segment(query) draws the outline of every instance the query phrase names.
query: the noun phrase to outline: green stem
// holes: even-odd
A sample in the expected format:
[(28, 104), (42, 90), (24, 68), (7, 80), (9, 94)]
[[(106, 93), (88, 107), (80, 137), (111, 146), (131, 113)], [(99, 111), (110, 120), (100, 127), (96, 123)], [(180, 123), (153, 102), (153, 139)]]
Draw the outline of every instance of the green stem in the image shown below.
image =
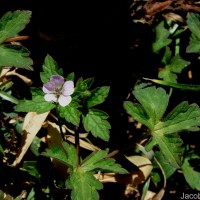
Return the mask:
[(64, 132), (63, 134), (61, 121), (58, 110), (58, 104), (56, 107), (56, 114), (58, 119), (58, 123), (60, 131), (62, 138), (63, 141), (65, 141)]

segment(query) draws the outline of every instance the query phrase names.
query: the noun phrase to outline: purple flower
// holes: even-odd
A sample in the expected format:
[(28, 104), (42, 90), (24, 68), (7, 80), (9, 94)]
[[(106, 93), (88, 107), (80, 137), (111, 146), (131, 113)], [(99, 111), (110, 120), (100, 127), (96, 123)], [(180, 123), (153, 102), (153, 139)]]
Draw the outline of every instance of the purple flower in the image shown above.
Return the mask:
[(50, 77), (50, 82), (47, 83), (43, 85), (43, 92), (46, 93), (44, 97), (45, 100), (49, 102), (52, 101), (57, 103), (58, 102), (62, 107), (66, 106), (72, 101), (72, 97), (69, 95), (72, 95), (74, 91), (74, 82), (70, 80), (71, 81), (68, 81), (64, 82), (64, 78), (62, 76), (58, 75), (54, 75)]

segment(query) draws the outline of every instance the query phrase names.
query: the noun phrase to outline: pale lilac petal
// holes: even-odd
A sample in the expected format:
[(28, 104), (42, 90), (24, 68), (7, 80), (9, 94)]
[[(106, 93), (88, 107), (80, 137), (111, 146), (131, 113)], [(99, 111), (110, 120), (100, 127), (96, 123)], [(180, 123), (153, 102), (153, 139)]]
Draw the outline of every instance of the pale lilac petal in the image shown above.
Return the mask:
[(52, 77), (51, 75), (50, 82), (54, 84), (54, 87), (61, 87), (64, 83), (64, 78), (62, 76), (58, 75), (53, 75)]
[(66, 95), (70, 95), (73, 94), (74, 90), (74, 82), (72, 81), (66, 81), (63, 86), (62, 90), (62, 94), (68, 96)]
[(71, 96), (66, 96), (60, 95), (58, 99), (58, 103), (63, 107), (67, 106), (72, 100)]
[(45, 100), (49, 102), (52, 101), (57, 102), (57, 98), (55, 94), (46, 94), (44, 97)]
[(48, 94), (49, 93), (53, 93), (55, 88), (55, 85), (53, 83), (49, 82), (49, 83), (44, 84), (42, 90), (43, 88), (43, 92)]

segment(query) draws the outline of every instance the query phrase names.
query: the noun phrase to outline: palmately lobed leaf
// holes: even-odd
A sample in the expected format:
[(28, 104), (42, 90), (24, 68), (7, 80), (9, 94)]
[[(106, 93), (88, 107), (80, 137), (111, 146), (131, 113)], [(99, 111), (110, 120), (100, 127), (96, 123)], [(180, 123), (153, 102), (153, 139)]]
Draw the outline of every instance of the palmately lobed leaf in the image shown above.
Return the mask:
[(102, 139), (103, 140), (108, 141), (109, 139), (109, 130), (111, 127), (110, 123), (106, 120), (107, 116), (104, 112), (98, 110), (92, 109), (90, 109), (86, 116), (83, 117), (83, 125), (86, 131), (91, 132), (94, 137), (98, 137)]
[(88, 172), (84, 172), (84, 171), (81, 167), (74, 171), (74, 172), (66, 182), (66, 187), (72, 189), (71, 196), (72, 199), (75, 200), (99, 200), (99, 195), (97, 191), (103, 189), (103, 184), (94, 177), (92, 173)]
[(10, 12), (10, 11), (5, 14), (4, 15), (0, 20), (0, 44), (2, 43), (8, 38), (17, 36), (19, 32), (23, 30), (28, 23), (30, 22), (30, 17), (31, 19), (32, 12), (28, 10), (21, 10), (23, 11), (17, 10), (19, 11)]
[(133, 92), (133, 94), (142, 106), (145, 111), (150, 119), (152, 124), (154, 125), (159, 122), (160, 118), (161, 119), (165, 112), (169, 102), (169, 99), (170, 95), (166, 94), (166, 91), (162, 88), (158, 87), (157, 89), (155, 86), (148, 86), (150, 87), (140, 88), (135, 88)]
[(66, 121), (71, 123), (76, 126), (79, 126), (80, 122), (80, 119), (81, 113), (78, 109), (79, 105), (74, 102), (71, 102), (68, 106), (64, 107), (61, 107), (60, 105), (59, 110), (60, 115), (63, 119), (64, 117)]

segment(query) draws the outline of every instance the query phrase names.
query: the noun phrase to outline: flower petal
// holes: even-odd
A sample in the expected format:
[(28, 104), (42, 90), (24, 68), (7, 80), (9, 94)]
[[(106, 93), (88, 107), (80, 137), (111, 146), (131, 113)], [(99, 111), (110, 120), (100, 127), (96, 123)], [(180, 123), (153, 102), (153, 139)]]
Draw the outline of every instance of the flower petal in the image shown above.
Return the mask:
[(67, 106), (72, 100), (71, 96), (66, 96), (60, 95), (58, 99), (58, 103), (63, 107)]
[(57, 98), (55, 94), (46, 94), (44, 97), (45, 100), (49, 102), (50, 101), (52, 101), (57, 102)]
[(58, 75), (52, 75), (50, 79), (50, 82), (54, 84), (56, 88), (57, 87), (61, 87), (64, 83), (64, 78), (62, 76)]
[(74, 90), (74, 82), (72, 81), (66, 81), (63, 86), (62, 90), (62, 94), (65, 95), (69, 95), (73, 94)]
[(42, 89), (43, 91), (43, 92), (48, 94), (49, 93), (53, 93), (54, 92), (54, 88), (55, 88), (54, 84), (50, 82), (49, 82), (45, 84), (44, 84)]

